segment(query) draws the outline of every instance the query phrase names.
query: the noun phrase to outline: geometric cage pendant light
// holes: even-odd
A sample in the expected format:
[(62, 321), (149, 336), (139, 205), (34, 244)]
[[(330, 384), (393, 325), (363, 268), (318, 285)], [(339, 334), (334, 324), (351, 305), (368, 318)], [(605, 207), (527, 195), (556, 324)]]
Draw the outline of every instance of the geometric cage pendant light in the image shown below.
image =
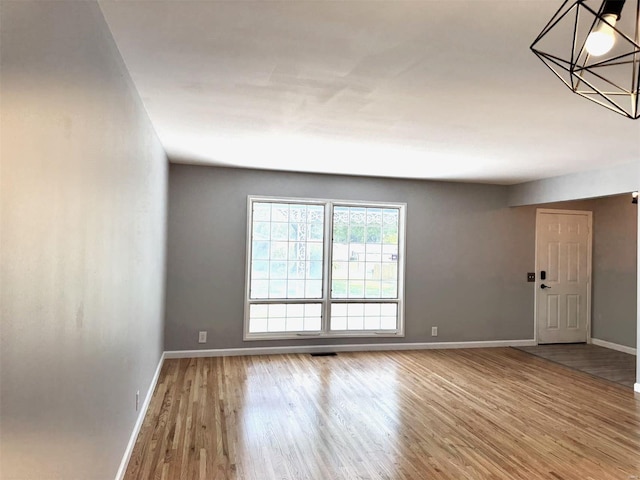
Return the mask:
[(530, 48), (565, 85), (575, 93), (615, 112), (632, 119), (640, 119), (640, 0), (566, 0), (533, 42)]

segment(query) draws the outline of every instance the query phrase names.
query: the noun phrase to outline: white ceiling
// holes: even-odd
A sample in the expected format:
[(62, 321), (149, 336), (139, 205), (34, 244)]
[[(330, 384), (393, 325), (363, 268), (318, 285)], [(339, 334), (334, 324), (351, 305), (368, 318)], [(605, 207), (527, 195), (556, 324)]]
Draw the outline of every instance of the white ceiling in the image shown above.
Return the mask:
[(114, 37), (171, 161), (176, 162), (300, 171), (509, 184), (640, 160), (640, 120), (632, 121), (572, 94), (529, 50), (529, 45), (559, 6), (562, 0), (444, 1), (349, 0), (337, 1), (111, 1), (99, 2)]

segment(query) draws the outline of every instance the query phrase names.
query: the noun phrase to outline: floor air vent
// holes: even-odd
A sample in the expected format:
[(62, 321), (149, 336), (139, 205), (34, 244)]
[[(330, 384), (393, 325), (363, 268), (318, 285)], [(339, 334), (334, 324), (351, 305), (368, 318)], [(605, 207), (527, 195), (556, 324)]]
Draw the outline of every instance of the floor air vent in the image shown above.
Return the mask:
[(309, 355), (314, 356), (335, 356), (338, 354), (334, 352), (319, 352), (317, 353), (312, 353)]

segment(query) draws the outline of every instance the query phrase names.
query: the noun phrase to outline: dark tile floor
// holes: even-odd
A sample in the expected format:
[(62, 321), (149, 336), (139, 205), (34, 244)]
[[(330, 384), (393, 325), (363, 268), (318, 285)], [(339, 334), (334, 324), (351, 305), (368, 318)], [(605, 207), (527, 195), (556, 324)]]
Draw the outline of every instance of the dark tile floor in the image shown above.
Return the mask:
[(551, 344), (528, 347), (517, 347), (517, 349), (549, 360), (626, 386), (632, 388), (636, 380), (636, 357), (633, 355), (602, 347), (590, 344)]

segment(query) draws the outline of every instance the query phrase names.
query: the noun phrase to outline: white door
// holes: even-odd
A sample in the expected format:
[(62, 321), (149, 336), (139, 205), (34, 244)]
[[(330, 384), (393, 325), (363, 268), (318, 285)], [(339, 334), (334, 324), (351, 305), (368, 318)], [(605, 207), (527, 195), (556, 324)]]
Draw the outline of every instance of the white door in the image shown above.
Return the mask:
[(537, 213), (536, 230), (536, 319), (538, 343), (575, 343), (587, 341), (590, 318), (591, 232), (592, 212), (538, 209)]

